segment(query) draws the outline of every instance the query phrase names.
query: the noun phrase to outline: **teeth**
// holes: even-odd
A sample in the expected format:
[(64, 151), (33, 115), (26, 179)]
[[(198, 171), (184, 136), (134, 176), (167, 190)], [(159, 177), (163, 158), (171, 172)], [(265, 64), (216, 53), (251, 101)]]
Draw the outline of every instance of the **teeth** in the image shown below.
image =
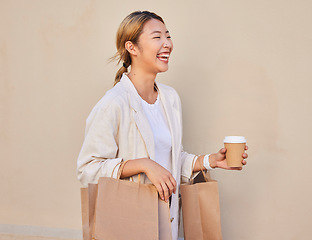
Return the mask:
[(169, 55), (158, 55), (158, 57), (169, 58)]

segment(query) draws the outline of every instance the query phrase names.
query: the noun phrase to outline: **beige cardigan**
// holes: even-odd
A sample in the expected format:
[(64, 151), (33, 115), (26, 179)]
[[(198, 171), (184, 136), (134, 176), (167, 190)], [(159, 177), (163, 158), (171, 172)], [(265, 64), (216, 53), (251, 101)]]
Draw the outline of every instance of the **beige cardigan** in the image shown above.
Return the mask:
[[(125, 73), (119, 82), (111, 89), (106, 94), (96, 105), (91, 112), (86, 122), (85, 140), (78, 158), (77, 167), (77, 175), (83, 186), (87, 186), (88, 183), (97, 183), (99, 177), (110, 177), (115, 166), (122, 160), (134, 159), (146, 157), (154, 158), (155, 154), (153, 134), (151, 128), (142, 108), (139, 96), (134, 86)], [(179, 97), (176, 91), (172, 88), (163, 84), (157, 83), (160, 99), (164, 106), (165, 111), (169, 124), (172, 140), (172, 175), (176, 180), (179, 190), (180, 180), (187, 181), (192, 175), (191, 168), (192, 162), (194, 155), (184, 152), (182, 146), (182, 120), (181, 105)], [(174, 240), (178, 238), (178, 235), (179, 201), (178, 192), (172, 196), (172, 203), (170, 213), (174, 219), (172, 223), (177, 225), (172, 227)], [(144, 183), (151, 183), (145, 175), (140, 182)], [(114, 170), (113, 177), (117, 178), (117, 170)], [(137, 181), (137, 176), (134, 176), (134, 181)]]

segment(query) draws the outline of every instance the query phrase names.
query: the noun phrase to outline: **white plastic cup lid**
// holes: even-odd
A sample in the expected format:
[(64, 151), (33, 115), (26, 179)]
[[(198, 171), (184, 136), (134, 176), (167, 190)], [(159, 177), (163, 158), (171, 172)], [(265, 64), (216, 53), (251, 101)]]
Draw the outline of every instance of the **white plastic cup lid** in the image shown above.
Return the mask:
[(246, 143), (246, 138), (242, 136), (226, 136), (224, 139), (224, 143)]

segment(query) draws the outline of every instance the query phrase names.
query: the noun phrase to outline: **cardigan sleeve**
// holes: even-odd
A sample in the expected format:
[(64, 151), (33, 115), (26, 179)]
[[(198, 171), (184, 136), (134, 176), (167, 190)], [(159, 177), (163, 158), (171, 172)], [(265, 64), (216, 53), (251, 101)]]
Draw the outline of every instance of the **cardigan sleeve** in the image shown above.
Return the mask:
[(196, 155), (185, 152), (182, 148), (181, 154), (181, 158), (182, 166), (181, 175), (183, 182), (189, 181), (193, 174), (192, 171), (192, 166), (193, 160)]
[(118, 167), (116, 167), (123, 159), (117, 157), (118, 149), (117, 139), (120, 109), (112, 104), (97, 104), (93, 109), (87, 119), (86, 124), (85, 137), (77, 162), (77, 175), (79, 180), (83, 186), (87, 186), (90, 183), (97, 183), (100, 177), (117, 177)]

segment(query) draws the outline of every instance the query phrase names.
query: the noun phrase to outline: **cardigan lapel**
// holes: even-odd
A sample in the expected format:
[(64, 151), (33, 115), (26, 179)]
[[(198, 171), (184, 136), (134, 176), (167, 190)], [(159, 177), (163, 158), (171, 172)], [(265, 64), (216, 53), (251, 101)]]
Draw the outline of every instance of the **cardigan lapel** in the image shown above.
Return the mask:
[(121, 79), (120, 81), (126, 89), (128, 93), (128, 97), (130, 105), (134, 111), (134, 120), (145, 143), (146, 149), (149, 156), (148, 157), (154, 160), (155, 160), (155, 151), (154, 138), (153, 133), (143, 109), (141, 104), (139, 95), (138, 95), (137, 91), (131, 81), (127, 76), (128, 75), (124, 74)]
[(178, 134), (181, 130), (179, 128), (179, 124), (174, 120), (178, 118), (179, 118), (179, 114), (180, 114), (178, 110), (174, 105), (173, 98), (170, 97), (170, 95), (164, 94), (162, 89), (160, 86), (159, 91), (160, 97), (163, 104), (166, 116), (168, 121), (171, 134), (172, 144), (172, 174), (175, 179), (177, 179), (177, 165), (178, 155), (179, 153), (177, 152), (179, 148), (178, 147), (179, 142), (178, 138), (179, 138)]
[[(145, 143), (146, 149), (151, 159), (155, 160), (155, 151), (154, 138), (153, 133), (143, 109), (141, 104), (139, 95), (138, 95), (137, 91), (129, 78), (124, 74), (120, 81), (128, 92), (128, 96), (130, 105), (134, 111), (134, 120)], [(165, 89), (162, 88), (160, 83), (157, 87), (158, 87), (160, 98), (163, 105), (168, 122), (170, 130), (172, 142), (172, 174), (175, 179), (177, 179), (177, 165), (179, 150), (178, 146), (181, 133), (180, 124), (174, 120), (179, 119), (180, 112), (174, 104), (174, 97), (171, 98), (169, 94), (164, 93)]]
[(153, 133), (148, 121), (148, 120), (142, 110), (135, 112), (134, 119), (139, 130), (144, 140), (147, 151), (149, 155), (148, 157), (154, 160), (155, 160), (155, 150)]

